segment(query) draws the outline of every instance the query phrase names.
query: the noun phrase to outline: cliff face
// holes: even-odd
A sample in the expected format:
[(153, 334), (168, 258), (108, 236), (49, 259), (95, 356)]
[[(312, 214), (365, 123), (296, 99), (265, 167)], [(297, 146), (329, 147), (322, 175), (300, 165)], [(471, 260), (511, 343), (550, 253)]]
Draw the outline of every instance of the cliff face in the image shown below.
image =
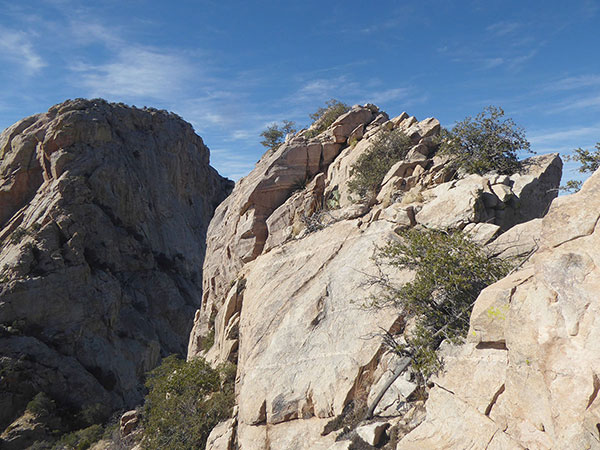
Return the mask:
[(143, 110), (97, 100), (74, 100), (53, 107), (46, 113), (26, 118), (0, 134), (0, 238), (2, 245), (0, 252), (0, 347), (2, 371), (0, 394), (0, 425), (2, 429), (21, 413), (26, 403), (39, 391), (75, 409), (96, 408), (106, 413), (116, 408), (136, 405), (142, 398), (140, 386), (143, 374), (157, 364), (161, 355), (185, 351), (195, 309), (200, 307), (202, 271), (207, 225), (216, 207), (231, 190), (231, 183), (209, 166), (209, 151), (187, 122), (165, 111)]
[[(214, 364), (227, 360), (238, 363), (236, 390), (238, 407), (234, 418), (213, 430), (207, 449), (311, 449), (348, 448), (352, 435), (342, 435), (341, 424), (363, 405), (370, 405), (399, 362), (395, 356), (386, 352), (381, 339), (381, 332), (401, 333), (406, 325), (402, 311), (391, 308), (373, 310), (364, 307), (379, 288), (368, 281), (381, 273), (372, 259), (375, 248), (396, 237), (395, 230), (417, 226), (463, 229), (481, 243), (493, 246), (493, 252), (527, 253), (535, 244), (536, 229), (522, 228), (516, 233), (527, 237), (516, 251), (512, 225), (542, 216), (557, 193), (562, 163), (556, 154), (531, 158), (524, 172), (510, 177), (494, 175), (457, 177), (446, 159), (435, 155), (435, 135), (440, 131), (437, 119), (416, 120), (405, 113), (391, 120), (372, 105), (356, 106), (320, 135), (310, 138), (304, 131), (273, 151), (267, 152), (249, 176), (239, 181), (231, 195), (219, 206), (209, 227), (204, 272), (203, 307), (197, 312), (190, 340), (188, 357), (204, 356)], [(384, 130), (403, 130), (414, 143), (406, 158), (393, 166), (385, 176), (378, 196), (367, 203), (354, 203), (348, 199), (351, 167)], [(422, 402), (407, 403), (419, 393), (409, 374), (394, 382), (374, 412), (385, 421), (380, 430), (362, 430), (366, 440), (392, 425), (407, 432), (423, 420)], [(385, 274), (398, 283), (410, 280), (411, 273), (391, 271)], [(505, 229), (509, 238), (501, 240)]]
[(598, 397), (600, 365), (600, 327), (598, 323), (600, 311), (600, 172), (596, 172), (585, 184), (578, 194), (557, 198), (541, 222), (539, 249), (522, 269), (484, 290), (474, 306), (467, 345), (456, 348), (448, 348), (445, 356), (446, 370), (436, 379), (427, 404), (427, 420), (400, 442), (399, 449), (448, 448), (524, 449), (600, 448), (600, 401)]

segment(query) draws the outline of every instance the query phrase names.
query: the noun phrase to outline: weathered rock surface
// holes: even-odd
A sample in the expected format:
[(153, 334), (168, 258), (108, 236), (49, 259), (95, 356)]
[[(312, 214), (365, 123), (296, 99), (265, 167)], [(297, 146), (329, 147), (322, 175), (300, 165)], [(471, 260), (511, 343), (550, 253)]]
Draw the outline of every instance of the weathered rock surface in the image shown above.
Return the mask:
[(46, 113), (26, 118), (0, 134), (0, 238), (3, 244), (0, 253), (0, 430), (22, 413), (26, 403), (41, 390), (64, 406), (101, 409), (104, 413), (138, 403), (142, 398), (142, 374), (156, 365), (163, 354), (184, 353), (195, 310), (199, 307), (206, 231), (214, 210), (231, 189), (230, 183), (209, 166), (209, 151), (187, 122), (164, 111), (132, 108), (99, 100), (74, 100), (53, 107)]
[[(345, 432), (339, 424), (353, 417), (353, 428), (390, 378), (397, 365), (382, 343), (381, 332), (400, 332), (406, 326), (403, 311), (393, 308), (365, 309), (365, 305), (379, 294), (373, 278), (382, 275), (371, 257), (375, 248), (396, 237), (396, 230), (417, 226), (464, 229), (482, 243), (494, 242), (509, 225), (508, 217), (517, 222), (541, 215), (555, 196), (560, 179), (560, 158), (555, 155), (539, 157), (517, 178), (495, 175), (460, 177), (450, 166), (448, 158), (436, 155), (435, 135), (440, 129), (436, 119), (417, 120), (405, 113), (391, 120), (372, 105), (356, 106), (320, 135), (307, 141), (302, 131), (274, 151), (267, 152), (249, 176), (239, 181), (230, 197), (219, 206), (209, 228), (202, 309), (197, 312), (190, 340), (188, 359), (204, 355), (213, 365), (227, 360), (238, 364), (236, 395), (239, 409), (233, 419), (215, 429), (207, 449), (231, 449), (234, 442), (242, 449), (346, 449), (357, 435)], [(414, 144), (406, 159), (390, 168), (377, 196), (362, 203), (353, 203), (349, 196), (348, 183), (353, 165), (384, 129), (408, 132)], [(405, 435), (423, 420), (422, 400), (417, 397), (414, 376), (409, 370), (386, 391), (374, 412), (397, 437)], [(527, 202), (524, 185), (533, 192), (544, 191), (534, 198), (545, 203), (534, 212), (519, 209), (520, 202)], [(397, 283), (410, 280), (410, 272), (388, 273)]]
[(445, 372), (438, 378), (427, 403), (427, 420), (399, 442), (398, 449), (425, 448), (525, 448), (546, 449), (569, 448), (600, 448), (600, 400), (598, 396), (600, 385), (600, 328), (598, 321), (600, 314), (600, 230), (600, 172), (596, 172), (578, 194), (557, 198), (541, 222), (538, 250), (522, 269), (484, 290), (474, 306), (467, 345), (447, 350)]

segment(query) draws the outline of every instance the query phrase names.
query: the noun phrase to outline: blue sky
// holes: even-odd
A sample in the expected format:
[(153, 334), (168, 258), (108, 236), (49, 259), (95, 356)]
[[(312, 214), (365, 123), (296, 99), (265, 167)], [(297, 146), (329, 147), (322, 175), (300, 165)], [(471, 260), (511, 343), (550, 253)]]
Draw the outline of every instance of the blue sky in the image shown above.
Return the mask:
[[(567, 152), (577, 147), (592, 149), (600, 139), (600, 0), (546, 1), (473, 0), (457, 1), (312, 1), (176, 1), (108, 0), (86, 1), (58, 0), (0, 1), (0, 128), (5, 128), (25, 116), (44, 111), (67, 98), (98, 97), (140, 106), (151, 106), (175, 111), (192, 124), (211, 150), (211, 162), (222, 174), (235, 179), (248, 173), (263, 152), (259, 134), (270, 122), (289, 119), (306, 126), (310, 114), (332, 97), (350, 104), (373, 102), (394, 117), (405, 110), (420, 119), (433, 116), (449, 127), (466, 116), (474, 116), (487, 105), (499, 105), (525, 130), (535, 152)], [(576, 177), (573, 164), (568, 164), (566, 178)]]

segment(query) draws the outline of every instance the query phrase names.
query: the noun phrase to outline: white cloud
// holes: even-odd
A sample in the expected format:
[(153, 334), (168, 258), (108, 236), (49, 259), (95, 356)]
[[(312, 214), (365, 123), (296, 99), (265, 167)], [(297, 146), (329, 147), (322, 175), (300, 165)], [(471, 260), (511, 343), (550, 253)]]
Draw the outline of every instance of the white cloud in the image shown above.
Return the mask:
[(367, 102), (368, 101), (375, 104), (386, 102), (389, 102), (397, 100), (408, 97), (411, 90), (407, 88), (394, 88), (381, 91), (373, 91), (367, 94), (368, 96)]
[(47, 65), (41, 56), (37, 53), (32, 44), (30, 35), (23, 32), (0, 27), (0, 58), (4, 58), (21, 66), (29, 76), (37, 73), (41, 69)]
[(490, 25), (486, 27), (486, 31), (487, 31), (498, 36), (504, 36), (512, 33), (518, 30), (521, 26), (521, 24), (517, 22), (507, 22), (503, 21)]
[(562, 154), (570, 154), (575, 147), (592, 148), (600, 138), (599, 129), (600, 131), (600, 123), (590, 126), (584, 126), (560, 129), (558, 130), (542, 130), (528, 134), (528, 139), (532, 145), (533, 150), (539, 152), (558, 152)]
[(571, 90), (584, 88), (589, 87), (600, 86), (600, 75), (582, 75), (578, 76), (567, 77), (547, 84), (544, 89), (547, 90)]
[(191, 63), (182, 57), (162, 50), (132, 46), (119, 49), (111, 61), (101, 65), (78, 64), (71, 68), (81, 76), (81, 84), (89, 90), (92, 96), (132, 99), (146, 97), (154, 99), (168, 100), (175, 92), (179, 91), (186, 82), (190, 80), (194, 72)]
[(483, 65), (482, 69), (489, 69), (500, 66), (501, 65), (505, 63), (505, 62), (504, 58), (498, 57), (494, 57), (496, 58), (487, 58), (482, 61)]
[(568, 99), (561, 102), (556, 106), (547, 111), (552, 113), (561, 112), (583, 110), (595, 109), (600, 107), (600, 94), (595, 94), (590, 96), (580, 97)]

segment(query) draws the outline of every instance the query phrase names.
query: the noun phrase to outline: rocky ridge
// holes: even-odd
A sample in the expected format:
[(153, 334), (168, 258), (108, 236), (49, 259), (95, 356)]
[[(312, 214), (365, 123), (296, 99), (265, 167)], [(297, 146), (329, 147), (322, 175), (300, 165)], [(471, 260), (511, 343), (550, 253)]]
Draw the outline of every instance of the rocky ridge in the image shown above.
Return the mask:
[(1, 430), (18, 417), (35, 394), (42, 391), (69, 408), (105, 415), (118, 408), (131, 407), (142, 401), (141, 377), (169, 353), (184, 353), (195, 310), (201, 305), (202, 267), (208, 223), (217, 205), (229, 194), (232, 184), (209, 166), (209, 151), (190, 125), (174, 114), (152, 109), (138, 109), (99, 100), (73, 100), (51, 107), (47, 113), (31, 116), (10, 127), (0, 135), (0, 281), (0, 426)]
[[(364, 302), (379, 291), (366, 281), (379, 272), (371, 257), (375, 248), (396, 237), (396, 230), (416, 226), (462, 229), (497, 253), (525, 254), (537, 246), (537, 229), (521, 229), (529, 238), (515, 248), (513, 225), (543, 216), (557, 192), (562, 164), (557, 154), (530, 158), (522, 173), (506, 177), (495, 174), (463, 176), (452, 169), (446, 158), (435, 154), (439, 122), (435, 119), (418, 120), (405, 113), (392, 119), (372, 105), (356, 106), (340, 117), (326, 131), (313, 138), (307, 130), (290, 137), (282, 146), (266, 153), (249, 176), (239, 181), (231, 194), (218, 208), (208, 230), (202, 308), (196, 313), (187, 358), (203, 356), (215, 364), (226, 361), (238, 363), (236, 415), (213, 431), (207, 449), (298, 449), (347, 449), (351, 439), (386, 436), (386, 428), (392, 426), (397, 439), (423, 421), (423, 409), (419, 395), (409, 373), (394, 382), (374, 411), (383, 426), (370, 426), (355, 434), (344, 434), (335, 425), (372, 402), (380, 389), (389, 379), (399, 360), (385, 351), (379, 336), (381, 330), (400, 333), (406, 324), (401, 311), (390, 309), (368, 310)], [(347, 185), (354, 162), (367, 151), (378, 134), (387, 130), (401, 130), (411, 138), (413, 146), (406, 158), (393, 166), (383, 180), (377, 197), (363, 204), (352, 201)], [(409, 281), (411, 273), (388, 273), (397, 282)]]
[(446, 349), (444, 371), (434, 382), (427, 405), (427, 420), (400, 442), (398, 449), (449, 448), (520, 449), (600, 448), (600, 401), (598, 397), (600, 364), (598, 347), (600, 328), (597, 323), (600, 305), (598, 294), (600, 287), (600, 171), (588, 179), (578, 194), (557, 198), (545, 217), (536, 226), (539, 230), (539, 249), (521, 269), (484, 290), (475, 304), (471, 318), (467, 345)]

